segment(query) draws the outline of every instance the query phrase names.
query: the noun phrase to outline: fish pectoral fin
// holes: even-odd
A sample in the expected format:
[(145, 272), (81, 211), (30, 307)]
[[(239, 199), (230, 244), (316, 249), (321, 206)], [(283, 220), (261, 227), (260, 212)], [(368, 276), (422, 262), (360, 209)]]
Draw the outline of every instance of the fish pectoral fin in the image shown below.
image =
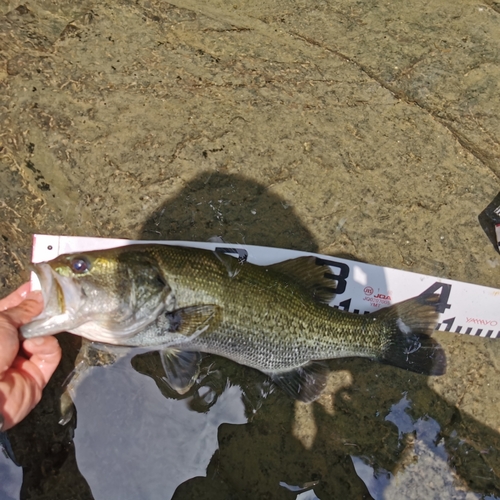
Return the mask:
[(331, 279), (332, 274), (331, 269), (326, 265), (318, 263), (317, 257), (307, 256), (293, 259), (282, 262), (269, 266), (268, 269), (286, 276), (294, 281), (299, 283), (307, 289), (313, 299), (319, 302), (329, 304), (335, 295), (335, 289), (334, 285), (335, 281)]
[(267, 372), (275, 384), (279, 386), (285, 392), (292, 397), (303, 402), (309, 403), (317, 399), (325, 388), (329, 371), (328, 366), (322, 362), (311, 362), (305, 365), (286, 372)]
[(166, 349), (160, 352), (160, 357), (165, 373), (165, 381), (173, 390), (182, 395), (188, 392), (196, 381), (200, 372), (200, 365), (202, 357), (201, 352), (184, 351), (180, 351), (176, 349)]
[(220, 322), (222, 310), (218, 305), (200, 305), (198, 306), (193, 306), (177, 309), (164, 315), (165, 325), (165, 336), (174, 333), (186, 336), (186, 341), (191, 340), (207, 330), (215, 328)]

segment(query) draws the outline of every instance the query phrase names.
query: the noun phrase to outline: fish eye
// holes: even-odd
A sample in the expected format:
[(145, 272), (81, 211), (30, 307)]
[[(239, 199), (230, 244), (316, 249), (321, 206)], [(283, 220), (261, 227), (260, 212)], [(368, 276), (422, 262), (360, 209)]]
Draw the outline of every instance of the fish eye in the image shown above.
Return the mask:
[(82, 257), (75, 257), (77, 258), (73, 258), (70, 262), (70, 266), (73, 272), (77, 274), (83, 274), (89, 271), (91, 267), (90, 263), (89, 262), (86, 258)]

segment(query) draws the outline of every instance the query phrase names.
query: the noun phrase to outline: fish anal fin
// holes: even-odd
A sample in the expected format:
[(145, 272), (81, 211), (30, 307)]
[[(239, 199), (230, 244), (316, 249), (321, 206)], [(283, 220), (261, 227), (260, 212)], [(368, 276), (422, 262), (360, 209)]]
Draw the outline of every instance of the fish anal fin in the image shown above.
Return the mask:
[(165, 372), (166, 382), (173, 390), (182, 395), (188, 392), (196, 381), (200, 371), (200, 365), (202, 357), (201, 352), (189, 351), (182, 351), (175, 349), (166, 349), (160, 352), (161, 361)]
[(275, 384), (279, 386), (284, 392), (295, 399), (308, 403), (317, 399), (325, 388), (327, 381), (327, 376), (329, 372), (328, 366), (322, 362), (311, 362), (306, 365), (284, 372), (277, 372), (267, 373), (271, 378)]
[(289, 260), (268, 266), (268, 269), (286, 276), (293, 281), (299, 284), (308, 290), (313, 299), (326, 304), (330, 303), (335, 295), (335, 289), (332, 280), (325, 275), (331, 274), (330, 268), (325, 265), (319, 265), (316, 263), (317, 259), (311, 255)]

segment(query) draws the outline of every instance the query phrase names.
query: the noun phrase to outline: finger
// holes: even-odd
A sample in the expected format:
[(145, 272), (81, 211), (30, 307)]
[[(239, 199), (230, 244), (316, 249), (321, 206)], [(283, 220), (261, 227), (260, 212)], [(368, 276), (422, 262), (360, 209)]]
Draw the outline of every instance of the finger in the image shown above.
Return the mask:
[(17, 367), (8, 371), (4, 376), (0, 377), (0, 410), (4, 418), (4, 426), (2, 430), (7, 430), (26, 417), (27, 415), (41, 399), (42, 389), (38, 384), (30, 373), (34, 368), (28, 360), (20, 358), (16, 358), (14, 365)]
[(61, 358), (61, 349), (55, 337), (45, 337), (27, 340), (23, 344), (23, 349), (28, 358), (19, 356), (15, 358), (10, 369), (0, 376), (0, 410), (5, 419), (3, 431), (8, 429), (23, 419), (41, 399), (42, 391), (56, 368)]
[(4, 298), (0, 299), (0, 311), (16, 306), (24, 300), (29, 292), (31, 288), (31, 283), (27, 282), (22, 285), (17, 289), (9, 295)]
[(6, 371), (11, 365), (19, 350), (19, 341), (17, 328), (12, 323), (9, 317), (4, 314), (6, 313), (0, 313), (0, 375)]
[[(27, 299), (22, 302), (17, 306), (0, 312), (0, 374), (4, 372), (9, 368), (18, 352), (19, 348), (18, 331), (18, 327), (26, 323), (35, 316), (39, 314), (43, 308), (42, 303), (37, 300)], [(40, 297), (35, 296), (35, 299)]]
[(0, 317), (7, 318), (16, 329), (22, 325), (27, 323), (34, 317), (41, 313), (43, 309), (43, 300), (39, 292), (30, 292), (28, 298), (15, 307), (0, 312)]
[(52, 336), (46, 336), (27, 340), (23, 342), (23, 349), (32, 365), (38, 368), (38, 373), (31, 372), (31, 374), (42, 388), (46, 385), (60, 362), (61, 356), (61, 349), (56, 338)]

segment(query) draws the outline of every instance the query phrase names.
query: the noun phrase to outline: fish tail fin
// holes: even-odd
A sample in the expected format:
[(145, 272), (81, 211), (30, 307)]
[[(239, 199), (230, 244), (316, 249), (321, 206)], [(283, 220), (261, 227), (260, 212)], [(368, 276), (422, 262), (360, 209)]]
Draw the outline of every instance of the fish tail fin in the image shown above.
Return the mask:
[(440, 344), (430, 336), (435, 329), (438, 317), (437, 307), (440, 295), (434, 294), (425, 296), (421, 295), (376, 312), (372, 315), (385, 322), (389, 331), (388, 339), (381, 356), (381, 361), (407, 370), (426, 375), (443, 375), (446, 371), (446, 356)]

